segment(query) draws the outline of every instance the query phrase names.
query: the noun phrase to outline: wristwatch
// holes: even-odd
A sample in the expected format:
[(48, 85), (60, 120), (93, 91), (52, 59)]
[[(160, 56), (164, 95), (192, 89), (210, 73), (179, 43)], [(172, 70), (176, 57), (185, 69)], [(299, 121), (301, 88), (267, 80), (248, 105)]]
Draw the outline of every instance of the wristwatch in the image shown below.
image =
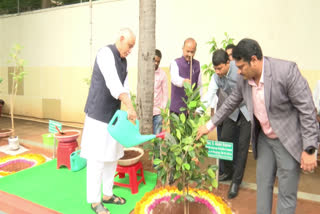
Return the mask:
[(310, 147), (307, 147), (304, 151), (310, 155), (314, 154), (314, 153), (316, 149), (316, 148), (312, 146), (308, 146)]

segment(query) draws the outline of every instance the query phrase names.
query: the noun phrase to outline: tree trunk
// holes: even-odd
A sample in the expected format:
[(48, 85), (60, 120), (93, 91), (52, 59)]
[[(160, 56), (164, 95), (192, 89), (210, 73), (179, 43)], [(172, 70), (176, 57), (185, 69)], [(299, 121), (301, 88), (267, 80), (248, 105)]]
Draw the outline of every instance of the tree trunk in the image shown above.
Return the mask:
[(47, 8), (49, 8), (51, 5), (51, 1), (49, 0), (41, 0), (41, 7), (42, 9)]
[(138, 115), (140, 122), (140, 132), (144, 134), (151, 134), (153, 125), (152, 123), (153, 111), (154, 85), (154, 64), (153, 59), (155, 55), (155, 30), (156, 8), (156, 0), (140, 0), (140, 7), (139, 14), (140, 18), (139, 23), (139, 42), (138, 65), (138, 74), (137, 95), (137, 99), (136, 99)]

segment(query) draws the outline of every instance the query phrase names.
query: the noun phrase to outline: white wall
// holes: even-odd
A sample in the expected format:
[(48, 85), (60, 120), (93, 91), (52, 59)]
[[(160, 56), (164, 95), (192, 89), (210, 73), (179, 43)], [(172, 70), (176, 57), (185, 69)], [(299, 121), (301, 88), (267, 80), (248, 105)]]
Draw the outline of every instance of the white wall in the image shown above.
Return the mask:
[(220, 42), (224, 37), (224, 32), (228, 32), (231, 37), (236, 38), (236, 42), (246, 37), (256, 39), (260, 44), (265, 55), (267, 55), (295, 61), (299, 64), (300, 68), (306, 70), (319, 70), (319, 64), (317, 61), (317, 49), (320, 48), (319, 40), (320, 36), (320, 1), (316, 0), (307, 0), (303, 1), (297, 0), (230, 0), (226, 1), (212, 0), (200, 0), (196, 1), (190, 0), (162, 0), (157, 2), (157, 46), (162, 49), (167, 50), (164, 54), (165, 63), (180, 54), (183, 40), (187, 37), (192, 36), (198, 41), (198, 48), (197, 55), (203, 62), (211, 59), (208, 54), (209, 46), (205, 43), (214, 36)]
[[(139, 23), (139, 0), (102, 0), (93, 3), (92, 15), (93, 19), (92, 30), (92, 50), (90, 46), (90, 11), (88, 3), (35, 11), (18, 15), (0, 16), (0, 74), (5, 80), (0, 86), (0, 99), (8, 99), (7, 67), (8, 53), (14, 43), (18, 43), (24, 46), (22, 57), (28, 61), (27, 69), (29, 73), (25, 80), (25, 95), (16, 97), (19, 104), (16, 109), (17, 114), (43, 118), (42, 99), (56, 99), (61, 100), (61, 120), (80, 122), (84, 119), (83, 110), (87, 94), (88, 87), (83, 83), (83, 79), (91, 75), (91, 67), (98, 49), (103, 46), (114, 42), (117, 31), (123, 27), (131, 27), (138, 35)], [(225, 31), (238, 42), (242, 38), (248, 37), (255, 39), (259, 42), (265, 55), (296, 61), (312, 88), (320, 77), (320, 66), (318, 62), (318, 56), (320, 32), (320, 1), (316, 0), (241, 0), (230, 0), (226, 1), (210, 0), (157, 0), (156, 47), (162, 51), (163, 57), (160, 67), (168, 67), (171, 61), (181, 55), (183, 41), (188, 37), (194, 37), (198, 43), (196, 58), (200, 60), (201, 64), (210, 62), (211, 58), (209, 51), (210, 46), (206, 44), (213, 36), (220, 42), (224, 37)], [(130, 72), (130, 82), (135, 92), (136, 83), (138, 44), (128, 58), (128, 64)]]

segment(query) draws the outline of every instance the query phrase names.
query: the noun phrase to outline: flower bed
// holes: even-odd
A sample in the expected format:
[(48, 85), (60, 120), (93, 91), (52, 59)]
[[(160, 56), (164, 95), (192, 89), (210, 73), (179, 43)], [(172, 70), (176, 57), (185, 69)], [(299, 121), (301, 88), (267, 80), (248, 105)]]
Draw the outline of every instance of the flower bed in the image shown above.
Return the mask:
[[(183, 193), (175, 187), (166, 187), (164, 188), (159, 188), (145, 194), (143, 198), (137, 203), (134, 212), (136, 214), (151, 214), (156, 207), (158, 205), (162, 203), (166, 203), (171, 201), (175, 201), (179, 199)], [(230, 207), (219, 197), (205, 190), (201, 190), (197, 189), (189, 188), (189, 195), (193, 196), (196, 202), (205, 205), (209, 209), (211, 213), (218, 214), (231, 214), (232, 212)], [(172, 200), (171, 199), (171, 194), (179, 194)]]
[(21, 170), (35, 166), (43, 163), (47, 160), (42, 155), (38, 154), (21, 154), (23, 155), (7, 156), (6, 156), (0, 159), (0, 176), (4, 176), (9, 175)]

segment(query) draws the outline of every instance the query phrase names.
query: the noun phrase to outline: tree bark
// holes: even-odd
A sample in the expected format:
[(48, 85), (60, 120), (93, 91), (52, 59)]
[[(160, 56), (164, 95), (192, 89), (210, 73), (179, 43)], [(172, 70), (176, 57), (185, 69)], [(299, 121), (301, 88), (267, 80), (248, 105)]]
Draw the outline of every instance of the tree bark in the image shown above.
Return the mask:
[(137, 96), (137, 101), (136, 99), (138, 115), (140, 122), (140, 132), (144, 134), (151, 134), (153, 125), (152, 121), (153, 115), (154, 84), (154, 72), (155, 72), (153, 59), (155, 55), (155, 34), (156, 12), (156, 0), (140, 0), (139, 18), (139, 40), (138, 63), (138, 73)]
[(51, 5), (51, 1), (49, 0), (41, 0), (41, 7), (42, 9), (47, 8), (49, 8)]

